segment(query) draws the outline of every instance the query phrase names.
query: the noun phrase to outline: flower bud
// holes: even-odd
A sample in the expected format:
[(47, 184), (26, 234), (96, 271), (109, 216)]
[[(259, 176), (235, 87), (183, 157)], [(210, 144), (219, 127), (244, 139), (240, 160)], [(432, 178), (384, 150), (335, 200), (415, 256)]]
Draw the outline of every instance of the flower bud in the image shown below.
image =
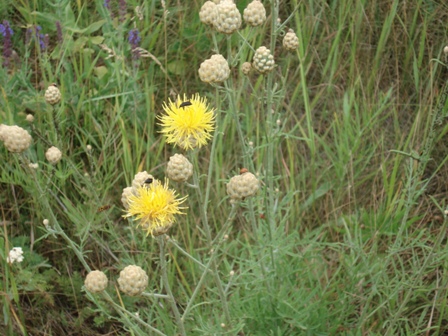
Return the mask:
[(229, 77), (230, 73), (230, 69), (226, 59), (222, 55), (218, 54), (212, 56), (208, 59), (201, 63), (199, 71), (199, 76), (202, 81), (208, 83), (220, 83), (224, 81)]
[(0, 125), (0, 141), (4, 141), (4, 144), (8, 151), (16, 153), (20, 153), (25, 151), (31, 145), (32, 139), (28, 132), (24, 129), (16, 125), (12, 126), (4, 125)]
[(216, 6), (217, 16), (214, 25), (216, 30), (221, 33), (226, 34), (232, 34), (240, 28), (241, 24), (241, 15), (238, 10), (235, 4), (230, 0), (223, 0), (218, 4)]
[(123, 206), (126, 210), (129, 209), (129, 204), (128, 200), (129, 196), (133, 195), (133, 192), (134, 188), (132, 187), (126, 187), (125, 189), (124, 187), (121, 197), (121, 201), (123, 205)]
[(95, 271), (92, 271), (87, 275), (85, 280), (84, 285), (87, 290), (92, 293), (98, 293), (104, 291), (106, 288), (108, 283), (108, 279), (106, 275), (102, 272), (97, 270), (93, 270)]
[(294, 31), (291, 29), (289, 29), (289, 30), (286, 34), (283, 39), (283, 46), (286, 50), (291, 51), (292, 51), (298, 48), (299, 42), (298, 38)]
[(167, 165), (167, 174), (168, 178), (174, 181), (179, 182), (184, 182), (192, 176), (193, 172), (193, 165), (189, 162), (187, 158), (181, 154), (176, 154), (173, 156), (171, 156)]
[(137, 173), (134, 177), (134, 179), (132, 182), (132, 186), (134, 189), (134, 191), (138, 189), (139, 187), (146, 186), (154, 182), (155, 182), (155, 180), (153, 176), (145, 171)]
[(46, 102), (52, 105), (53, 105), (57, 104), (60, 100), (61, 99), (61, 95), (60, 91), (55, 84), (51, 84), (47, 89), (45, 93), (45, 98)]
[(241, 72), (242, 70), (243, 74), (248, 75), (250, 72), (252, 68), (252, 66), (250, 62), (244, 62), (241, 67)]
[(213, 26), (215, 21), (216, 21), (217, 16), (217, 12), (216, 5), (214, 2), (210, 1), (206, 1), (201, 8), (199, 13), (200, 21), (208, 25)]
[(262, 24), (266, 21), (266, 12), (265, 8), (262, 3), (258, 0), (255, 0), (248, 4), (248, 5), (244, 11), (243, 15), (246, 23), (252, 26), (258, 26)]
[(55, 164), (59, 162), (62, 156), (62, 153), (57, 147), (53, 146), (49, 148), (45, 154), (46, 159), (52, 164)]
[(118, 280), (119, 287), (122, 292), (130, 296), (138, 296), (144, 291), (148, 284), (148, 277), (145, 271), (141, 267), (133, 265), (129, 265), (123, 269), (120, 273)]
[(227, 194), (230, 196), (231, 200), (241, 200), (247, 197), (253, 196), (257, 192), (259, 188), (259, 182), (257, 178), (251, 172), (246, 172), (242, 174), (235, 176), (231, 178), (227, 185)]
[(261, 73), (265, 73), (270, 71), (274, 68), (275, 64), (274, 58), (271, 54), (269, 49), (268, 49), (264, 46), (262, 46), (257, 49), (253, 58), (253, 65), (255, 69)]

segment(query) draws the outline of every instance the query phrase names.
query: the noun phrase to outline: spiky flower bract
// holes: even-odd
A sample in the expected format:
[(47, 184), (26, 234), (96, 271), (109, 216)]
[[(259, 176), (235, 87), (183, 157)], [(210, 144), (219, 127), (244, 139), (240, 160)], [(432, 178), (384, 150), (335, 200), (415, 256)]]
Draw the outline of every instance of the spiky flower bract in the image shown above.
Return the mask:
[(162, 127), (162, 132), (167, 138), (167, 143), (172, 143), (181, 147), (187, 150), (202, 146), (207, 144), (208, 140), (212, 137), (211, 133), (214, 129), (215, 118), (214, 109), (209, 108), (206, 98), (195, 94), (188, 100), (185, 95), (182, 100), (179, 95), (174, 103), (170, 100), (163, 104), (163, 108), (166, 113), (158, 118)]
[(143, 186), (136, 189), (135, 193), (130, 195), (127, 200), (129, 206), (124, 217), (133, 217), (137, 220), (140, 220), (139, 224), (143, 229), (147, 231), (147, 234), (156, 235), (165, 233), (174, 223), (176, 214), (185, 214), (181, 210), (187, 208), (179, 206), (186, 200), (187, 196), (179, 198), (175, 191), (168, 188), (168, 179), (164, 184), (160, 183), (152, 183), (148, 186)]

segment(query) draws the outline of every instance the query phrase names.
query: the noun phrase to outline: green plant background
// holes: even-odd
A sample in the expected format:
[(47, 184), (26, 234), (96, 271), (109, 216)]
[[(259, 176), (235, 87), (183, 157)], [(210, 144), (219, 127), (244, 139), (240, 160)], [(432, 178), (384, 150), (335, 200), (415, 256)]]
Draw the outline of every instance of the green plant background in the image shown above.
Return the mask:
[[(208, 218), (213, 234), (219, 231), (231, 210), (224, 183), (248, 164), (261, 177), (263, 188), (257, 197), (246, 201), (238, 208), (227, 240), (218, 248), (219, 274), (227, 290), (231, 323), (224, 326), (220, 300), (212, 278), (206, 280), (185, 323), (188, 335), (439, 335), (448, 333), (446, 304), (447, 280), (444, 269), (447, 264), (445, 203), (447, 174), (446, 117), (447, 58), (442, 51), (448, 40), (448, 5), (443, 1), (319, 0), (263, 1), (269, 15), (277, 4), (282, 22), (288, 19), (272, 51), (277, 65), (272, 76), (272, 92), (265, 92), (267, 77), (253, 73), (246, 77), (238, 70), (243, 62), (250, 61), (254, 53), (241, 36), (255, 48), (269, 44), (273, 33), (269, 23), (257, 28), (246, 27), (229, 37), (217, 34), (198, 20), (202, 1), (165, 1), (165, 10), (160, 1), (127, 2), (125, 21), (118, 20), (118, 1), (111, 1), (113, 17), (100, 1), (9, 0), (0, 2), (0, 20), (8, 20), (14, 32), (12, 66), (0, 68), (0, 122), (40, 133), (24, 156), (11, 154), (0, 144), (1, 282), (3, 316), (0, 335), (137, 335), (153, 334), (128, 315), (121, 315), (100, 296), (90, 295), (81, 289), (88, 270), (63, 239), (46, 231), (41, 221), (46, 218), (58, 224), (82, 252), (88, 267), (106, 272), (110, 281), (108, 292), (115, 303), (167, 335), (175, 335), (178, 328), (166, 301), (150, 298), (132, 298), (120, 295), (114, 281), (122, 268), (133, 263), (145, 269), (149, 277), (148, 292), (163, 293), (160, 277), (159, 249), (155, 240), (122, 218), (121, 192), (142, 169), (163, 180), (167, 158), (180, 150), (165, 144), (155, 117), (163, 112), (162, 103), (174, 95), (201, 93), (221, 114), (214, 153), (209, 147), (193, 152), (201, 177), (198, 185), (204, 188), (210, 162), (214, 163), (209, 189)], [(210, 252), (202, 231), (199, 199), (186, 185), (174, 184), (180, 195), (188, 195), (189, 211), (169, 233), (174, 242), (205, 264)], [(167, 244), (167, 270), (179, 310), (185, 309), (203, 270), (172, 245)], [(231, 76), (226, 89), (200, 82), (197, 70), (202, 62), (216, 52), (216, 46), (231, 59)], [(154, 57), (133, 60), (127, 32), (138, 27), (142, 38), (140, 45)], [(41, 51), (35, 35), (25, 44), (26, 29), (39, 24), (49, 37), (49, 49)], [(282, 49), (281, 40), (288, 27), (296, 31), (301, 45), (290, 54)], [(45, 103), (44, 90), (53, 81), (61, 88), (62, 101), (54, 108)], [(62, 150), (64, 159), (54, 168), (43, 158), (50, 143)], [(21, 264), (7, 265), (6, 256), (14, 245), (23, 247), (25, 259)], [(64, 40), (61, 45), (56, 38), (56, 20), (62, 23)], [(270, 117), (265, 105), (270, 94), (276, 106)], [(275, 229), (266, 224), (265, 213), (273, 214)], [(27, 161), (40, 163), (35, 173), (27, 165)], [(266, 174), (268, 160), (273, 161), (273, 175)], [(236, 1), (241, 14), (249, 1)], [(109, 58), (101, 43), (114, 51), (115, 57)], [(24, 118), (29, 112), (36, 118), (31, 126)], [(136, 7), (141, 5), (143, 21), (134, 14)], [(98, 213), (98, 207), (110, 204), (111, 209)]]

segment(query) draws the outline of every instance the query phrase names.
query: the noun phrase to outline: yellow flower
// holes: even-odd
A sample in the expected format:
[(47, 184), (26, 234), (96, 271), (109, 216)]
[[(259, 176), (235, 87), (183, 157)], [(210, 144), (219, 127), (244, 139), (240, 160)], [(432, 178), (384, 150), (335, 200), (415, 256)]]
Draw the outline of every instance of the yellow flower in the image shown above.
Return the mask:
[(174, 190), (168, 188), (168, 180), (166, 179), (164, 185), (159, 181), (155, 181), (148, 186), (138, 187), (134, 194), (130, 195), (127, 199), (129, 206), (124, 217), (133, 217), (137, 220), (140, 220), (139, 226), (146, 230), (148, 234), (155, 236), (165, 233), (174, 223), (176, 214), (184, 214), (181, 210), (187, 208), (179, 206), (186, 200), (187, 196), (180, 198), (176, 198), (178, 196)]
[(157, 118), (161, 121), (162, 132), (167, 138), (167, 143), (173, 143), (187, 150), (206, 145), (208, 140), (212, 137), (211, 133), (214, 129), (215, 117), (214, 112), (215, 110), (208, 107), (206, 98), (195, 94), (188, 100), (185, 95), (183, 100), (179, 95), (174, 103), (170, 99), (168, 103), (164, 103), (163, 108), (166, 114)]

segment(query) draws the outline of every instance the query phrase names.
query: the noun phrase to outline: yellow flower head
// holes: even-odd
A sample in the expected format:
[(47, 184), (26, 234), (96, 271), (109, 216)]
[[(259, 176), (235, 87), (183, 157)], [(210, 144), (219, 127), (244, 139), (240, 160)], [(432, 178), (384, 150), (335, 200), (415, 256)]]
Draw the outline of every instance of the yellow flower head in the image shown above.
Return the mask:
[(179, 95), (174, 103), (170, 99), (168, 103), (164, 103), (163, 108), (166, 113), (158, 118), (162, 127), (162, 132), (167, 138), (167, 143), (173, 143), (187, 150), (206, 145), (208, 140), (212, 137), (211, 133), (214, 129), (215, 117), (214, 112), (215, 110), (208, 107), (206, 98), (195, 94), (188, 100), (185, 95), (183, 100)]
[(155, 180), (151, 185), (137, 188), (135, 194), (130, 195), (127, 199), (129, 206), (124, 217), (133, 217), (137, 220), (140, 220), (139, 226), (146, 230), (148, 234), (155, 236), (165, 233), (174, 223), (176, 214), (184, 214), (181, 210), (187, 208), (179, 206), (186, 200), (187, 196), (181, 198), (177, 198), (177, 193), (173, 190), (168, 188), (168, 180), (163, 184), (159, 181)]

